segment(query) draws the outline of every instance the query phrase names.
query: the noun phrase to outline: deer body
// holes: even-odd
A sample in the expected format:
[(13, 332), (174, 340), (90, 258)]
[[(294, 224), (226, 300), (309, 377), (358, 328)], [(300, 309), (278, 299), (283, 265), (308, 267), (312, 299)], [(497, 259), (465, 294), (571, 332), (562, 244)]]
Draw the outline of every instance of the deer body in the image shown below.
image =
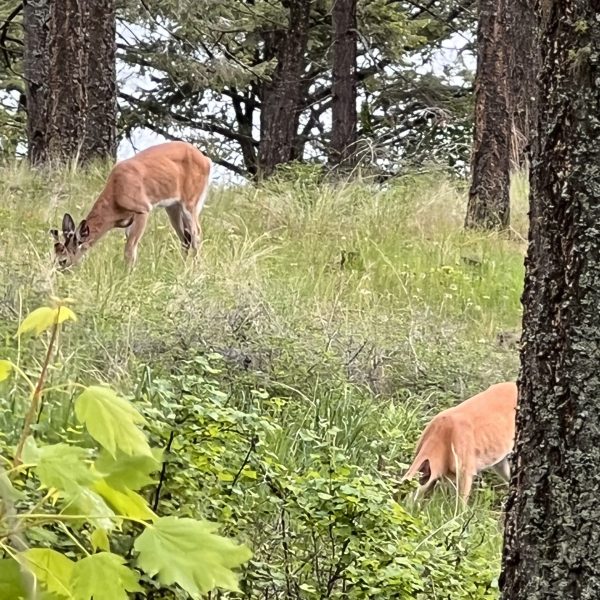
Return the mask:
[(55, 238), (55, 253), (61, 267), (66, 267), (76, 263), (87, 249), (94, 245), (100, 238), (113, 228), (126, 228), (125, 260), (132, 266), (137, 256), (137, 247), (145, 229), (151, 211), (159, 206), (166, 209), (171, 224), (185, 249), (197, 249), (201, 239), (201, 230), (197, 219), (206, 199), (213, 162), (192, 145), (185, 142), (177, 141), (156, 145), (116, 164), (109, 175), (105, 186), (85, 218), (76, 226), (70, 214), (64, 214), (62, 226), (64, 242), (59, 241), (57, 229), (52, 232)]
[(417, 495), (424, 494), (432, 490), (439, 479), (446, 477), (455, 481), (459, 495), (466, 501), (469, 495), (474, 477), (483, 470), (492, 468), (507, 482), (510, 478), (510, 471), (508, 459), (514, 445), (516, 411), (518, 394), (516, 383), (506, 382), (497, 384), (451, 408), (444, 410), (433, 418), (426, 427), (421, 436), (417, 445), (415, 459), (401, 481), (407, 480), (421, 472), (421, 485), (417, 491)]

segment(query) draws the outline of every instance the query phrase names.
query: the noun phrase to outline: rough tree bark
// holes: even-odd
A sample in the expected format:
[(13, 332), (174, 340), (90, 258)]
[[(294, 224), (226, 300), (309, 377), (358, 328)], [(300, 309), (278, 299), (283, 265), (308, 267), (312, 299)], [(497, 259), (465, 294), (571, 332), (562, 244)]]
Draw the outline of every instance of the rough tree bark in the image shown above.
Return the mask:
[(288, 162), (293, 159), (300, 113), (302, 108), (303, 84), (311, 0), (282, 0), (283, 5), (289, 10), (288, 29), (267, 33), (266, 46), (274, 51), (277, 62), (271, 81), (264, 84), (261, 91), (260, 141), (259, 149), (259, 170), (261, 175), (266, 176), (271, 175), (277, 165)]
[(49, 62), (48, 57), (48, 42), (50, 10), (51, 0), (25, 0), (23, 10), (24, 41), (23, 72), (26, 92), (28, 159), (33, 164), (39, 164), (47, 161), (48, 87)]
[(597, 373), (600, 362), (600, 98), (598, 91), (600, 44), (599, 0), (539, 0), (536, 7), (540, 22), (541, 66), (536, 151), (532, 162), (531, 185), (531, 221), (526, 269), (520, 384), (520, 407), (517, 419), (516, 456), (508, 501), (501, 583), (503, 600), (593, 599), (600, 595), (600, 468), (600, 378)]
[(33, 164), (78, 158), (81, 163), (96, 158), (114, 157), (116, 153), (116, 80), (115, 13), (114, 0), (27, 0), (24, 10), (25, 47), (24, 55), (28, 121), (29, 157)]
[(79, 155), (86, 128), (87, 108), (87, 44), (85, 30), (87, 7), (87, 0), (54, 0), (51, 5), (49, 43), (48, 49), (49, 55), (48, 128), (48, 154), (54, 160), (64, 160), (73, 158)]
[(477, 39), (478, 54), (475, 87), (475, 104), (474, 137), (471, 171), (472, 178), (465, 222), (467, 228), (503, 229), (508, 227), (510, 220), (509, 188), (510, 184), (510, 123), (509, 92), (507, 80), (508, 56), (508, 45), (506, 25), (507, 3), (514, 0), (480, 0)]
[(99, 157), (103, 158), (108, 157), (115, 159), (117, 150), (116, 133), (117, 106), (116, 99), (117, 88), (116, 83), (116, 15), (115, 0), (90, 0), (87, 24), (88, 51), (86, 80), (88, 105), (85, 134), (82, 146), (81, 154), (84, 161)]
[(535, 130), (536, 119), (537, 75), (539, 68), (539, 45), (537, 37), (537, 23), (534, 10), (534, 0), (513, 0), (507, 5), (506, 22), (507, 31), (508, 65), (509, 96), (511, 124), (511, 146), (510, 155), (511, 169), (516, 171), (528, 168), (531, 139), (531, 133)]
[(357, 90), (356, 62), (357, 56), (357, 24), (356, 20), (357, 0), (334, 0), (332, 12), (333, 38), (332, 91), (332, 119), (330, 161), (333, 165), (351, 166), (353, 154), (354, 156), (357, 131), (357, 112), (356, 108)]

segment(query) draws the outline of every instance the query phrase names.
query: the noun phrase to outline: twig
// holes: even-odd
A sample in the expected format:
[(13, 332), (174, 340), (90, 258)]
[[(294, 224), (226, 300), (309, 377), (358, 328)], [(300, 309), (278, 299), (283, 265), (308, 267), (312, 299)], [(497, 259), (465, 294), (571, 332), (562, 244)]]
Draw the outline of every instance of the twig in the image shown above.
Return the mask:
[(15, 467), (21, 464), (21, 456), (25, 442), (30, 433), (32, 424), (37, 416), (48, 369), (59, 327), (58, 320), (60, 311), (58, 311), (55, 323), (53, 325), (50, 339), (46, 355), (43, 363), (41, 372), (31, 399), (29, 409), (26, 415), (23, 427), (17, 447), (13, 463)]
[[(166, 480), (167, 461), (165, 457), (163, 460), (158, 484), (155, 493), (152, 505), (153, 512), (157, 513), (158, 505), (160, 500), (160, 496), (161, 490), (163, 485)], [(175, 436), (175, 431), (173, 428), (170, 433), (168, 442), (166, 448), (165, 453), (167, 456), (170, 452), (171, 446)]]
[(0, 28), (0, 48), (5, 59), (6, 67), (14, 73), (6, 44), (8, 37), (8, 31), (12, 22), (21, 12), (24, 6), (23, 2), (20, 2), (5, 19)]
[(248, 449), (247, 453), (240, 467), (233, 480), (230, 488), (228, 494), (231, 495), (236, 484), (243, 470), (248, 463), (252, 453), (255, 449), (257, 441), (257, 437), (255, 436), (251, 438), (250, 445)]

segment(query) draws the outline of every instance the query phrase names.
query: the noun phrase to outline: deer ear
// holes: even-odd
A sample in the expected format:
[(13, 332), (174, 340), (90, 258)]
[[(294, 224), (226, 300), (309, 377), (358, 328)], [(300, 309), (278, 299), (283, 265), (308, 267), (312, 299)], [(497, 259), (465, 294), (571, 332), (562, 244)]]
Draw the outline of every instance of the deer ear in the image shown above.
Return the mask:
[(89, 227), (85, 219), (79, 223), (77, 228), (76, 235), (77, 241), (80, 243), (85, 241), (89, 235)]
[(63, 217), (62, 224), (62, 228), (64, 236), (66, 237), (74, 233), (75, 229), (75, 223), (73, 219), (69, 213), (65, 213)]
[(56, 229), (51, 229), (49, 232), (52, 236), (55, 242), (58, 243), (60, 238), (59, 237), (59, 231)]

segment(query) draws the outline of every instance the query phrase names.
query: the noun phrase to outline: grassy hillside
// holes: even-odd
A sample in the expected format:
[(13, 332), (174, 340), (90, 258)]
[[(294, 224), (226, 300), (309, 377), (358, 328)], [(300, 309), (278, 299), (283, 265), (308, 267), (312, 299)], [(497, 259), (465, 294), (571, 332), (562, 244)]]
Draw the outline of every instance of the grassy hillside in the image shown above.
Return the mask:
[[(1, 355), (27, 362), (32, 345), (19, 348), (12, 337), (21, 316), (54, 297), (70, 298), (80, 321), (64, 330), (50, 383), (109, 381), (146, 411), (156, 443), (171, 450), (157, 508), (162, 513), (203, 514), (224, 524), (227, 532), (250, 543), (256, 556), (242, 579), (246, 598), (322, 597), (495, 598), (494, 581), (499, 566), (500, 508), (504, 490), (491, 475), (474, 492), (470, 509), (461, 513), (450, 494), (439, 493), (420, 511), (405, 500), (413, 485), (397, 486), (423, 424), (437, 411), (495, 382), (516, 377), (517, 351), (497, 342), (497, 334), (519, 328), (526, 220), (521, 181), (513, 185), (513, 233), (509, 236), (462, 232), (466, 190), (438, 173), (406, 177), (383, 188), (361, 183), (328, 187), (313, 182), (309, 173), (262, 187), (214, 188), (201, 218), (205, 240), (199, 259), (184, 261), (164, 213), (156, 212), (141, 243), (138, 266), (128, 274), (122, 258), (124, 234), (115, 231), (99, 243), (79, 269), (62, 275), (52, 270), (50, 226), (58, 227), (65, 209), (80, 219), (102, 186), (106, 170), (33, 173), (15, 165), (0, 172), (0, 311)], [(70, 396), (49, 391), (38, 428), (48, 439), (71, 424)], [(3, 444), (11, 444), (21, 413), (18, 387), (1, 386)], [(185, 598), (176, 591), (155, 598)], [(400, 505), (389, 502), (397, 492)]]

